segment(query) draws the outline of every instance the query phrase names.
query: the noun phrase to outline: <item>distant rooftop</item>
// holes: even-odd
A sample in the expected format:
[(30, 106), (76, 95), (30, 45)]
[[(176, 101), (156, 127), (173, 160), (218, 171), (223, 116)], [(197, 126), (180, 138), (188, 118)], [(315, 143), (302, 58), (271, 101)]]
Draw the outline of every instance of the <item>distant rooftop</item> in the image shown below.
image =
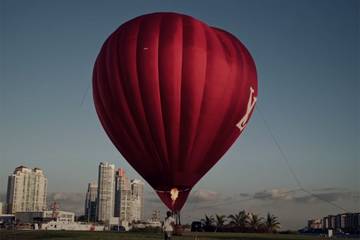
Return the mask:
[(29, 172), (31, 171), (36, 172), (42, 172), (42, 169), (41, 169), (37, 167), (36, 167), (33, 169), (27, 167), (22, 165), (21, 165), (17, 167), (16, 167), (13, 173), (16, 174), (18, 172)]

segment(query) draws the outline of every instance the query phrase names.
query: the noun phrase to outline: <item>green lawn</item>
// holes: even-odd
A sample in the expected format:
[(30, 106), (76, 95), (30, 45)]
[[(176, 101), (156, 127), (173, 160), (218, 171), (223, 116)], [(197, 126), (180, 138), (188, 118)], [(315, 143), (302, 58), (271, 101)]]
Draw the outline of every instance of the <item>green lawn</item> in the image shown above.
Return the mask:
[[(133, 240), (137, 239), (142, 240), (149, 240), (162, 239), (163, 235), (158, 233), (124, 233), (102, 232), (85, 232), (63, 231), (0, 231), (0, 240), (48, 240)], [(260, 240), (283, 239), (306, 240), (325, 239), (325, 238), (295, 235), (266, 234), (244, 233), (199, 233), (197, 240), (217, 240), (215, 239), (223, 240), (225, 239), (230, 240)], [(191, 233), (187, 233), (183, 236), (179, 237), (173, 237), (174, 240), (195, 240), (195, 234)]]

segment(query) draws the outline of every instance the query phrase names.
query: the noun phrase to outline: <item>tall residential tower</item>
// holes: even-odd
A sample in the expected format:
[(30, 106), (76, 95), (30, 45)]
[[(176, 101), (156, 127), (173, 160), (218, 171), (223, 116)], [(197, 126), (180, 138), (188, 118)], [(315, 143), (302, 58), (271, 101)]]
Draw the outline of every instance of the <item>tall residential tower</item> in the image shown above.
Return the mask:
[(115, 166), (106, 162), (101, 162), (99, 166), (98, 173), (98, 188), (97, 199), (96, 216), (96, 220), (102, 222), (109, 222), (113, 216), (114, 212), (114, 187), (115, 179), (114, 181), (115, 170)]
[(129, 207), (128, 203), (130, 196), (130, 182), (127, 177), (124, 169), (123, 168), (119, 168), (115, 173), (115, 200), (114, 217), (119, 217), (121, 221), (122, 220), (128, 220), (127, 214), (126, 213), (128, 212), (127, 208)]
[(42, 211), (46, 209), (47, 182), (47, 179), (44, 174), (42, 170), (38, 168), (31, 169), (23, 166), (20, 166), (15, 169), (15, 172), (8, 177), (7, 196), (7, 212), (10, 214), (15, 214), (16, 212), (31, 211)]
[(120, 168), (115, 172), (115, 205), (114, 216), (119, 217), (120, 221), (124, 221), (131, 222), (141, 220), (143, 219), (143, 211), (144, 193), (143, 195), (144, 189), (144, 183), (139, 180), (133, 180), (129, 181), (124, 169)]

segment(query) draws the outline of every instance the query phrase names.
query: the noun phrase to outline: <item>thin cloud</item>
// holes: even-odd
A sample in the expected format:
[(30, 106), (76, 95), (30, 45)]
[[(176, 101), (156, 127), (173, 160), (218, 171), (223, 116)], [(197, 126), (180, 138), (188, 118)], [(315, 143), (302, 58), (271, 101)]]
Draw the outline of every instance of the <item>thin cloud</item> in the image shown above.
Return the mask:
[(247, 197), (252, 196), (250, 194), (246, 193), (240, 193), (239, 196), (242, 197)]
[(220, 200), (221, 197), (219, 193), (212, 191), (201, 189), (199, 189), (190, 194), (188, 201), (190, 203), (197, 203), (215, 201)]
[(325, 201), (330, 202), (335, 202), (341, 200), (347, 200), (360, 201), (360, 192), (337, 188), (322, 188), (320, 189), (312, 190), (313, 194), (312, 195), (306, 194), (305, 195), (301, 189), (290, 190), (282, 189), (277, 189), (265, 190), (257, 192), (252, 195), (254, 200), (267, 201), (281, 200), (288, 201), (293, 201), (299, 203), (308, 203)]
[(342, 190), (340, 191), (347, 190), (343, 188), (331, 187), (325, 187), (323, 188), (315, 188), (311, 190), (314, 192), (325, 192), (332, 191), (330, 192), (339, 191)]
[(341, 200), (352, 200), (359, 201), (359, 192), (345, 191), (336, 191), (332, 192), (328, 191), (329, 192), (318, 192), (314, 194), (314, 196), (309, 195), (305, 196), (297, 197), (294, 199), (296, 202), (305, 203), (315, 202), (322, 201), (335, 202)]
[(294, 196), (297, 190), (278, 189), (273, 189), (269, 190), (264, 190), (253, 194), (253, 199), (258, 200), (290, 200), (294, 199)]

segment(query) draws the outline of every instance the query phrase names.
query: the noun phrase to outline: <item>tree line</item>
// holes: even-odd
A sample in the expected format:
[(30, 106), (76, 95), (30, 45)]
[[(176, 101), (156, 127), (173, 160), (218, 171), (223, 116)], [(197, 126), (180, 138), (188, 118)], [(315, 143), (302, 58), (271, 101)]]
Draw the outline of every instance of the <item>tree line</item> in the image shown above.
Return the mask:
[(211, 215), (205, 215), (201, 221), (204, 231), (211, 232), (264, 232), (268, 232), (275, 233), (280, 228), (280, 224), (277, 217), (275, 215), (268, 213), (265, 218), (253, 213), (247, 213), (243, 210), (235, 214), (231, 214), (227, 216), (223, 215), (215, 214), (215, 216)]

